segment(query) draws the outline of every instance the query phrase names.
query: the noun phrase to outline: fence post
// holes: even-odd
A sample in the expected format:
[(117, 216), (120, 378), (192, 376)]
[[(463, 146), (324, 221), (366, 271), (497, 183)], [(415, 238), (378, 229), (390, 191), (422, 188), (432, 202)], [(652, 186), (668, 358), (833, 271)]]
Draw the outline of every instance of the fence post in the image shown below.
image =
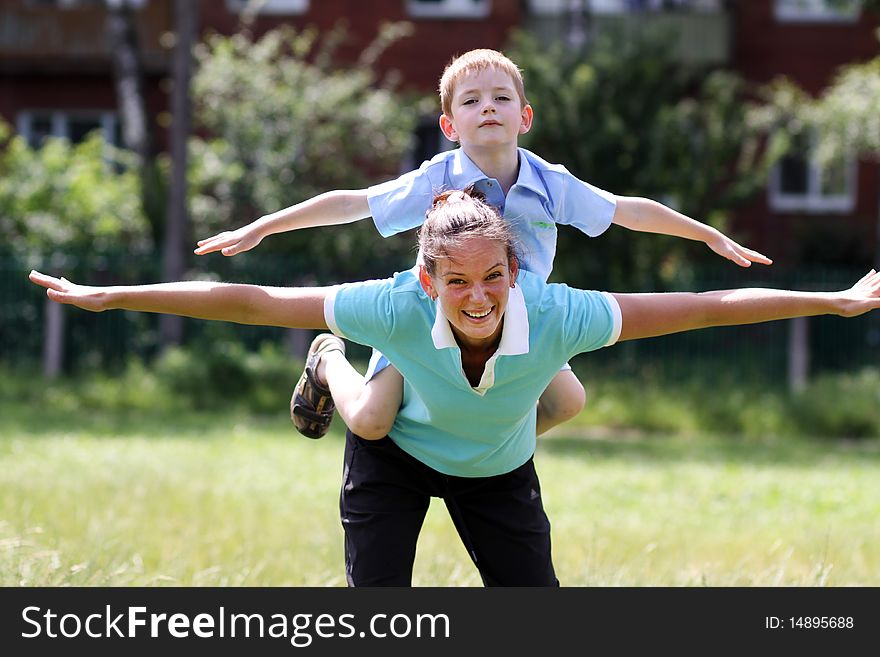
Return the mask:
[(788, 385), (790, 392), (796, 393), (804, 389), (809, 379), (810, 360), (809, 345), (809, 328), (808, 317), (799, 317), (789, 320), (788, 343)]
[(300, 360), (305, 360), (308, 353), (309, 347), (312, 339), (316, 331), (309, 329), (288, 329), (287, 334), (287, 340), (288, 350), (291, 355)]
[(49, 379), (57, 378), (62, 371), (64, 346), (64, 305), (51, 301), (47, 297), (45, 301), (44, 324), (43, 361), (43, 376)]

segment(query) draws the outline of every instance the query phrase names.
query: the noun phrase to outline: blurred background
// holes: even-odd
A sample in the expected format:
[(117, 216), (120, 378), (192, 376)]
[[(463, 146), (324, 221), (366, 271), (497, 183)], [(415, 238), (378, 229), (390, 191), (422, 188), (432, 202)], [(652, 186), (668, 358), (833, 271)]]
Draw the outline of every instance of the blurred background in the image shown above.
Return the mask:
[[(561, 226), (553, 280), (580, 287), (632, 291), (696, 290), (751, 285), (823, 290), (846, 288), (880, 260), (880, 57), (878, 3), (855, 0), (166, 0), (1, 0), (0, 15), (0, 363), (6, 379), (59, 380), (100, 374), (145, 394), (142, 379), (155, 376), (197, 406), (244, 398), (259, 410), (281, 409), (312, 334), (121, 313), (91, 314), (50, 304), (25, 278), (32, 267), (96, 285), (196, 278), (277, 284), (323, 284), (385, 276), (412, 265), (413, 235), (381, 239), (370, 222), (269, 237), (254, 251), (232, 258), (191, 255), (196, 241), (331, 189), (359, 188), (388, 179), (453, 146), (439, 133), (436, 84), (451, 57), (475, 47), (504, 50), (522, 69), (536, 124), (521, 144), (613, 194), (653, 197), (774, 258), (774, 266), (740, 269), (697, 244), (613, 228), (594, 240)], [(688, 381), (706, 389), (726, 381), (796, 396), (812, 389), (802, 408), (814, 408), (819, 398), (858, 399), (857, 420), (842, 431), (877, 435), (880, 315), (856, 319), (818, 318), (646, 340), (579, 357), (574, 364), (589, 389), (591, 379), (649, 382)], [(365, 360), (368, 352), (353, 348), (354, 358)]]

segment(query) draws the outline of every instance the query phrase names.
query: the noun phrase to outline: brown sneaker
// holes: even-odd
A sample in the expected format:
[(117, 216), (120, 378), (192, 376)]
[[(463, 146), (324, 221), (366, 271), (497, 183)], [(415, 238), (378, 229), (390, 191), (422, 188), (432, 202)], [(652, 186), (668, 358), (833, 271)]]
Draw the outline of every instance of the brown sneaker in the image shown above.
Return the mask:
[(336, 407), (329, 389), (318, 381), (316, 373), (321, 356), (325, 353), (336, 350), (345, 354), (345, 347), (343, 341), (333, 334), (325, 333), (317, 336), (312, 342), (308, 353), (304, 370), (294, 390), (290, 405), (291, 420), (300, 433), (312, 439), (321, 438), (327, 433)]

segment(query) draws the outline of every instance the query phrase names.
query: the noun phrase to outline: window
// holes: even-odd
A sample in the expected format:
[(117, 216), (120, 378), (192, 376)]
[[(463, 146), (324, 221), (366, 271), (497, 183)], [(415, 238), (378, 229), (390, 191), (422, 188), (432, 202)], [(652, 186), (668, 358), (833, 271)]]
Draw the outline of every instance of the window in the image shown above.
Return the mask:
[(406, 4), (409, 15), (416, 18), (483, 18), (489, 15), (491, 8), (491, 0), (407, 0)]
[(309, 0), (227, 0), (227, 6), (229, 10), (235, 13), (240, 13), (247, 9), (254, 11), (259, 14), (290, 15), (305, 13), (309, 8)]
[(861, 0), (775, 0), (774, 9), (776, 20), (782, 22), (854, 22), (858, 20), (861, 9)]
[(788, 154), (772, 169), (769, 190), (769, 200), (771, 209), (784, 212), (789, 211), (847, 213), (852, 211), (855, 205), (856, 187), (856, 166), (855, 159), (851, 157), (845, 160), (822, 165), (815, 161), (811, 156), (811, 138), (802, 138)]
[(531, 11), (536, 14), (558, 14), (584, 11), (589, 10), (597, 14), (616, 14), (661, 11), (672, 11), (679, 10), (716, 13), (722, 10), (721, 0), (529, 0), (529, 6)]
[(32, 147), (38, 147), (50, 136), (67, 138), (74, 143), (82, 142), (91, 131), (100, 129), (106, 142), (118, 145), (121, 141), (119, 131), (119, 123), (115, 113), (96, 111), (44, 111), (35, 110), (20, 112), (17, 118), (17, 132), (22, 135)]
[(103, 8), (107, 5), (114, 5), (127, 4), (136, 9), (142, 9), (147, 0), (27, 0), (26, 5), (36, 7), (69, 9), (80, 8)]

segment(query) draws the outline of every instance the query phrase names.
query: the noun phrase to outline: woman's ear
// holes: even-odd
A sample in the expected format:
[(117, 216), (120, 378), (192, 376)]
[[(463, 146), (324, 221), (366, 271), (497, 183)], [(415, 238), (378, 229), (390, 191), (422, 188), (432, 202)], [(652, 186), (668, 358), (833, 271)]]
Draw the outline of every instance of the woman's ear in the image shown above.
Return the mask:
[(512, 255), (509, 259), (510, 284), (510, 288), (515, 286), (519, 270), (519, 265), (517, 257)]
[(436, 299), (438, 295), (431, 281), (431, 279), (424, 265), (420, 265), (419, 270), (419, 280), (423, 289), (432, 300)]

